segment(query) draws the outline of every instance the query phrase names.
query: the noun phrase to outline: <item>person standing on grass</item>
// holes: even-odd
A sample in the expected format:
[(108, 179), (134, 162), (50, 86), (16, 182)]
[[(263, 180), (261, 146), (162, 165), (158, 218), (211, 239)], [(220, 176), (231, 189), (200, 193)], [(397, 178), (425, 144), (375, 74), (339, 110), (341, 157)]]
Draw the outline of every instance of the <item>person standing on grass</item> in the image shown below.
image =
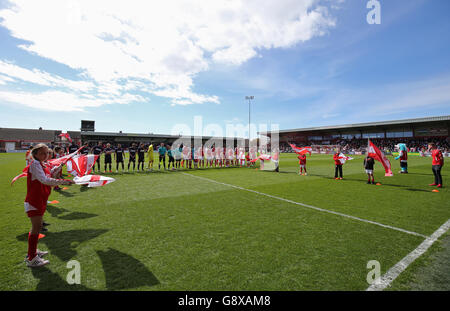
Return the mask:
[[(95, 155), (99, 156), (98, 157), (96, 163), (97, 163), (98, 173), (102, 172), (101, 171), (101, 165), (100, 161), (101, 157), (100, 157), (103, 150), (102, 143), (100, 142), (98, 142), (98, 144), (92, 148), (91, 152)], [(93, 167), (95, 173), (95, 163)]]
[(136, 145), (135, 143), (132, 143), (131, 147), (128, 148), (129, 154), (129, 158), (128, 167), (127, 171), (129, 172), (130, 171), (130, 167), (131, 161), (133, 164), (133, 171), (135, 171), (136, 157), (137, 150)]
[(196, 147), (192, 146), (191, 151), (191, 157), (190, 166), (189, 168), (191, 169), (193, 164), (194, 169), (195, 169), (197, 165), (197, 161), (196, 157), (195, 148)]
[[(28, 253), (25, 261), (28, 267), (39, 267), (47, 264), (50, 262), (41, 258), (49, 252), (37, 250), (37, 248), (39, 237), (39, 231), (41, 230), (43, 222), (43, 216), (46, 210), (48, 197), (50, 196), (52, 186), (65, 185), (73, 184), (73, 180), (55, 179), (50, 177), (52, 173), (45, 163), (49, 156), (49, 148), (44, 144), (38, 144), (33, 149), (31, 153), (34, 160), (30, 165), (27, 176), (27, 193), (24, 204), (25, 211), (30, 219), (32, 227), (28, 237)], [(61, 165), (54, 168), (53, 170), (60, 168)]]
[[(305, 154), (301, 154), (298, 156), (299, 162), (299, 175), (307, 175), (306, 164), (306, 156)], [(303, 172), (304, 169), (304, 174)]]
[(163, 162), (163, 166), (165, 171), (166, 169), (166, 165), (165, 161), (167, 150), (163, 143), (161, 143), (159, 149), (158, 148), (159, 158), (159, 171), (161, 167), (161, 162)]
[[(61, 150), (62, 152), (62, 148), (58, 146), (57, 145), (54, 149), (54, 155), (55, 159), (61, 158), (63, 156)], [(53, 176), (55, 178), (62, 179), (62, 170), (63, 169), (55, 171), (55, 172)], [(58, 191), (62, 189), (58, 186), (55, 186), (54, 189), (56, 191)]]
[(246, 164), (247, 167), (250, 167), (251, 163), (250, 154), (250, 152), (247, 152), (245, 156)]
[(105, 173), (108, 172), (107, 168), (109, 164), (109, 172), (111, 173), (112, 171), (112, 156), (113, 150), (110, 143), (107, 143), (106, 147), (104, 151), (105, 155)]
[(124, 170), (124, 159), (123, 157), (124, 151), (121, 145), (122, 144), (118, 144), (117, 148), (115, 149), (114, 158), (115, 156), (116, 168), (116, 173), (118, 172), (119, 164), (120, 163), (121, 163), (122, 169), (122, 173)]
[(89, 143), (87, 142), (83, 145), (83, 149), (79, 152), (83, 155), (88, 155), (90, 150), (89, 149)]
[(432, 186), (437, 186), (438, 188), (442, 188), (443, 184), (441, 172), (441, 170), (444, 164), (444, 158), (441, 150), (438, 149), (435, 143), (431, 143), (427, 145), (430, 153), (431, 151), (432, 159), (432, 169), (435, 179), (434, 183), (429, 185)]
[(188, 163), (190, 158), (189, 152), (189, 148), (185, 145), (183, 145), (182, 150), (183, 157), (183, 161), (181, 162), (181, 166), (182, 168), (186, 168), (188, 167)]
[(183, 150), (181, 146), (179, 144), (176, 150), (176, 158), (175, 156), (176, 162), (176, 167), (177, 169), (181, 168), (182, 152)]
[(168, 167), (169, 171), (172, 164), (172, 170), (175, 170), (175, 160), (173, 154), (176, 151), (172, 151), (171, 147), (169, 145), (168, 148), (167, 153), (169, 158)]
[[(340, 160), (340, 152), (338, 149), (334, 155), (333, 154), (333, 158), (335, 165), (335, 180), (339, 180), (338, 179), (342, 180), (343, 178), (342, 162)], [(340, 177), (337, 176), (339, 175)]]
[(68, 153), (70, 153), (68, 154), (76, 152), (79, 148), (79, 146), (74, 142), (72, 142), (68, 149)]
[(145, 154), (146, 150), (143, 143), (141, 143), (138, 149), (138, 171), (141, 166), (141, 170), (144, 171)]
[(154, 155), (154, 148), (152, 143), (150, 143), (150, 144), (147, 151), (148, 155), (148, 169), (152, 171), (153, 171)]
[(28, 151), (27, 149), (25, 156), (26, 160), (26, 166), (30, 165), (33, 159), (32, 160), (31, 152), (33, 148), (32, 144), (31, 146), (30, 144)]
[(368, 176), (368, 179), (367, 184), (375, 184), (373, 172), (375, 162), (373, 158), (368, 155), (364, 160), (364, 167), (366, 172)]

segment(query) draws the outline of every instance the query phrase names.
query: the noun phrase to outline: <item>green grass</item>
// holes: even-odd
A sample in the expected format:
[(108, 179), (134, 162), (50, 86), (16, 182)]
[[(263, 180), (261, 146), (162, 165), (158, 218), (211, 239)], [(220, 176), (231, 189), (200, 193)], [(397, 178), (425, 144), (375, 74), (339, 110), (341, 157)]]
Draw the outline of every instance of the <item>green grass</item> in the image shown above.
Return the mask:
[[(367, 261), (379, 260), (382, 274), (419, 245), (423, 238), (356, 220), (318, 211), (273, 198), (200, 179), (178, 172), (149, 172), (105, 174), (116, 178), (116, 182), (100, 188), (82, 188), (74, 184), (68, 190), (52, 193), (49, 200), (60, 200), (59, 204), (49, 205), (44, 219), (51, 224), (47, 236), (40, 240), (39, 248), (51, 251), (48, 257), (51, 263), (44, 268), (28, 269), (23, 261), (27, 248), (26, 237), (31, 225), (22, 207), (26, 192), (26, 179), (19, 180), (12, 188), (9, 181), (23, 169), (24, 154), (0, 154), (0, 207), (3, 212), (0, 221), (1, 241), (0, 290), (363, 290), (367, 288)], [(365, 219), (423, 234), (430, 235), (450, 218), (450, 192), (447, 187), (434, 194), (428, 184), (433, 181), (430, 158), (410, 157), (408, 175), (398, 175), (399, 163), (390, 157), (395, 177), (386, 177), (380, 164), (376, 163), (375, 176), (381, 186), (367, 185), (360, 155), (344, 165), (344, 181), (333, 180), (334, 167), (331, 155), (314, 155), (308, 158), (308, 176), (299, 176), (296, 156), (287, 154), (281, 157), (279, 173), (240, 168), (185, 170), (186, 173)], [(448, 245), (445, 238), (435, 243), (429, 251), (410, 266), (392, 285), (393, 290), (440, 288), (439, 274), (448, 271)], [(69, 270), (66, 265), (72, 259), (81, 263), (81, 285), (70, 285), (65, 281)], [(448, 166), (443, 167), (444, 184), (450, 175)]]

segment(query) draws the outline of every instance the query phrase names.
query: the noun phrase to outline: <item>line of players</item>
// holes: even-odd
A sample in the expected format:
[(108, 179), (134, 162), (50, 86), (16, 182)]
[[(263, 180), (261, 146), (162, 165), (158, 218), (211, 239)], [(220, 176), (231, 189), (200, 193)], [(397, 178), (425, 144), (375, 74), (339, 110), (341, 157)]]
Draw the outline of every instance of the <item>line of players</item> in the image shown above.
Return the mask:
[[(80, 153), (98, 155), (99, 157), (94, 166), (94, 171), (101, 172), (101, 157), (103, 153), (104, 172), (112, 172), (112, 157), (116, 165), (115, 171), (118, 172), (120, 167), (125, 171), (125, 151), (128, 151), (129, 156), (127, 166), (127, 172), (131, 170), (136, 171), (153, 170), (155, 159), (155, 150), (158, 158), (158, 169), (170, 170), (174, 170), (182, 168), (203, 168), (241, 166), (245, 166), (250, 167), (255, 165), (251, 160), (257, 157), (256, 148), (251, 148), (247, 153), (243, 147), (228, 148), (216, 147), (213, 145), (210, 149), (204, 146), (196, 147), (189, 147), (185, 145), (178, 145), (174, 148), (161, 142), (156, 151), (152, 143), (147, 148), (143, 143), (139, 144), (133, 143), (129, 148), (124, 148), (119, 144), (113, 148), (109, 142), (104, 148), (102, 143), (98, 142), (96, 146), (90, 147), (87, 142)], [(68, 153), (75, 152), (80, 146), (73, 144), (68, 147)], [(145, 168), (145, 160), (147, 156), (147, 167)], [(166, 166), (166, 158), (168, 161)]]

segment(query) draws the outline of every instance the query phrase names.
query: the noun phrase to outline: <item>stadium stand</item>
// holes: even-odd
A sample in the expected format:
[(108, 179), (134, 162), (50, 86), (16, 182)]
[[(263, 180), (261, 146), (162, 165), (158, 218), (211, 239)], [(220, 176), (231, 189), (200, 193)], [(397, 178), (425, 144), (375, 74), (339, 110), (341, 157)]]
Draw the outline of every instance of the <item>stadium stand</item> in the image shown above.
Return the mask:
[[(283, 152), (292, 152), (289, 143), (293, 143), (299, 146), (325, 146), (339, 146), (349, 153), (364, 153), (367, 144), (367, 140), (370, 139), (378, 146), (383, 149), (388, 153), (394, 151), (396, 143), (405, 143), (412, 152), (418, 152), (426, 148), (429, 142), (435, 142), (440, 149), (446, 154), (450, 154), (450, 140), (449, 136), (450, 128), (450, 116), (440, 116), (438, 117), (433, 117), (365, 123), (295, 129), (279, 131), (280, 150)], [(271, 136), (271, 132), (259, 133), (263, 135)]]

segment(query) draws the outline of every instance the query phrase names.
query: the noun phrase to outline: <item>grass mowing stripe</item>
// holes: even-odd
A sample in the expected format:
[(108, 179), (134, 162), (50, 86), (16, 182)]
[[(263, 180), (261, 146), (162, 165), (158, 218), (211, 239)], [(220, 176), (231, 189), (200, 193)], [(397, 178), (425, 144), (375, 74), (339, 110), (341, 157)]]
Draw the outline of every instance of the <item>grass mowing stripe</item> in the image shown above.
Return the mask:
[(344, 217), (363, 222), (368, 223), (390, 229), (398, 231), (412, 235), (419, 236), (424, 238), (428, 238), (428, 237), (419, 233), (391, 226), (368, 220), (353, 216), (341, 213), (320, 208), (306, 204), (301, 203), (297, 202), (287, 199), (271, 195), (253, 190), (230, 184), (220, 182), (210, 179), (182, 172), (182, 174), (191, 176), (192, 177), (220, 184), (242, 190), (255, 193), (257, 194), (266, 196), (275, 199), (298, 205), (319, 211), (328, 213)]
[(428, 250), (437, 239), (447, 232), (450, 228), (450, 219), (445, 223), (429, 237), (424, 241), (414, 250), (406, 256), (394, 266), (387, 271), (379, 280), (375, 281), (372, 285), (367, 288), (367, 291), (380, 291), (386, 288), (413, 262)]

